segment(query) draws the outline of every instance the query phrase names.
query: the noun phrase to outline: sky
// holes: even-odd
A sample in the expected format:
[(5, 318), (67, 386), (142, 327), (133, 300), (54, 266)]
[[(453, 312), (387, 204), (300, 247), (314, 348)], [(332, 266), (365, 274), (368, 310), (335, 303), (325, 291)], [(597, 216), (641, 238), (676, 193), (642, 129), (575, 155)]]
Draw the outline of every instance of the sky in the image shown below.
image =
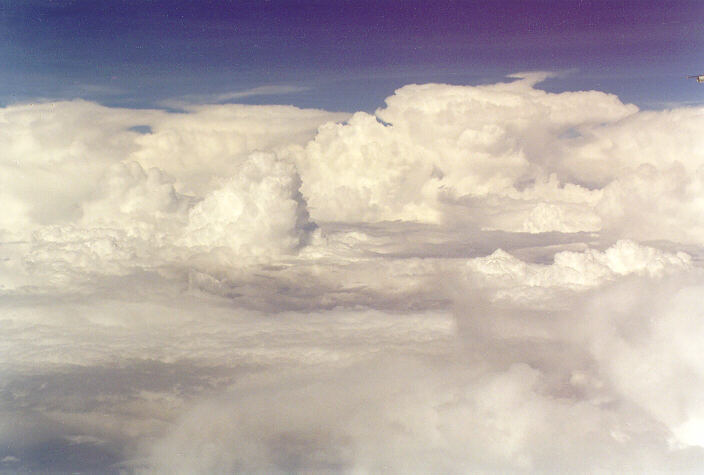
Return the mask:
[(701, 2), (130, 2), (0, 2), (0, 473), (189, 474), (236, 473), (704, 473), (704, 309), (704, 107), (700, 99), (704, 86), (685, 77), (700, 72)]
[(105, 104), (152, 108), (164, 100), (194, 95), (217, 95), (241, 92), (265, 86), (288, 92), (249, 96), (246, 103), (281, 103), (343, 111), (374, 110), (395, 89), (409, 83), (479, 84), (498, 80), (510, 73), (531, 70), (559, 71), (566, 74), (543, 85), (550, 90), (595, 89), (618, 94), (624, 100), (649, 108), (663, 108), (675, 102), (701, 102), (701, 90), (683, 79), (689, 74), (700, 74), (704, 27), (700, 26), (704, 8), (699, 1), (592, 1), (588, 0), (538, 1), (499, 0), (490, 2), (472, 1), (394, 2), (240, 1), (35, 1), (19, 2), (8, 0), (0, 4), (1, 45), (0, 102), (5, 104), (41, 98), (88, 98)]

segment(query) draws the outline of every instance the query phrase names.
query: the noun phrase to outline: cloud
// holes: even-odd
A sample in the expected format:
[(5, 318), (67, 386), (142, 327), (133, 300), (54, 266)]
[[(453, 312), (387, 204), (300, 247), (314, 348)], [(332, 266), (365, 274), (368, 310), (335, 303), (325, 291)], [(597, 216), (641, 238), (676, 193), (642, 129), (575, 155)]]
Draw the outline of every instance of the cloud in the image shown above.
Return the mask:
[(268, 254), (280, 252), (292, 252), (306, 244), (315, 225), (309, 221), (307, 206), (299, 191), (300, 180), (292, 164), (277, 160), (274, 155), (252, 154), (228, 182), (208, 195), (190, 210), (184, 237), (176, 243), (188, 247), (196, 247), (206, 249), (225, 247), (240, 256)]
[[(0, 157), (3, 204), (1, 239), (25, 244), (9, 250), (4, 283), (7, 287), (60, 280), (65, 283), (93, 273), (129, 273), (131, 269), (151, 268), (207, 251), (207, 247), (229, 246), (230, 251), (249, 255), (242, 245), (247, 242), (252, 254), (262, 254), (251, 245), (260, 244), (261, 249), (293, 251), (306, 240), (312, 224), (307, 222), (305, 206), (298, 192), (299, 180), (293, 166), (252, 153), (268, 153), (312, 138), (319, 124), (342, 117), (338, 114), (280, 106), (200, 106), (190, 113), (172, 114), (161, 111), (114, 109), (83, 101), (8, 106), (0, 111), (6, 147)], [(218, 226), (227, 226), (227, 219), (233, 227), (227, 236), (205, 237)], [(204, 217), (201, 211), (207, 206), (223, 209), (220, 217)], [(243, 206), (240, 218), (230, 217), (228, 207), (239, 201)], [(276, 178), (267, 176), (269, 164), (281, 170)], [(237, 233), (236, 227), (246, 224), (260, 229)], [(260, 231), (268, 234), (274, 242), (264, 243)], [(149, 133), (137, 132), (134, 126), (149, 127)], [(278, 213), (279, 226), (269, 222)], [(228, 204), (228, 187), (235, 187)]]
[[(551, 94), (533, 88), (533, 82), (522, 81), (474, 87), (433, 84), (407, 86), (398, 90), (376, 114), (356, 113), (347, 123), (327, 125), (304, 149), (296, 150), (296, 159), (303, 181), (303, 193), (309, 203), (314, 220), (372, 221), (405, 220), (438, 223), (462, 220), (483, 228), (536, 233), (547, 232), (609, 231), (623, 237), (681, 240), (700, 243), (696, 194), (702, 147), (697, 131), (702, 127), (702, 112), (697, 108), (640, 112), (632, 105), (622, 104), (615, 96), (593, 91)], [(671, 218), (672, 213), (683, 214), (677, 218), (695, 225), (693, 231), (666, 233), (674, 227), (654, 224)], [(622, 226), (641, 227), (633, 235)], [(647, 167), (654, 167), (646, 179)]]
[(467, 272), (480, 275), (491, 284), (505, 286), (514, 291), (521, 286), (543, 288), (547, 287), (590, 288), (629, 274), (660, 276), (666, 273), (689, 268), (691, 264), (691, 257), (685, 253), (669, 254), (653, 248), (639, 245), (631, 241), (618, 241), (614, 245), (602, 252), (590, 248), (583, 252), (563, 251), (555, 253), (553, 257), (554, 262), (550, 265), (527, 263), (499, 249), (488, 256), (470, 260), (467, 264)]
[(135, 149), (134, 140), (135, 133), (127, 130), (136, 121), (148, 121), (159, 115), (153, 111), (132, 111), (124, 109), (112, 109), (82, 101), (10, 106), (0, 109), (1, 120), (4, 125), (0, 133), (5, 146), (0, 157), (0, 185), (9, 213), (3, 213), (3, 232), (16, 237), (23, 236), (37, 225), (51, 224), (75, 219), (81, 202), (91, 194), (95, 182), (99, 180), (107, 167), (126, 158)]
[(668, 279), (658, 285), (643, 285), (637, 282), (628, 282), (612, 288), (589, 306), (589, 314), (593, 321), (591, 350), (602, 367), (604, 374), (624, 397), (633, 401), (672, 431), (674, 444), (679, 447), (702, 446), (704, 439), (702, 424), (704, 417), (704, 405), (696, 395), (704, 383), (704, 367), (694, 355), (696, 342), (702, 333), (701, 312), (694, 301), (701, 292), (701, 276), (687, 279)]
[[(648, 352), (651, 342), (646, 340), (633, 349), (618, 339), (615, 347), (603, 347), (591, 338), (597, 334), (610, 339), (616, 329), (601, 333), (589, 306), (573, 306), (558, 315), (563, 321), (542, 322), (543, 335), (515, 334), (497, 316), (479, 314), (476, 305), (457, 312), (461, 331), (467, 329), (465, 319), (492, 318), (494, 333), (481, 335), (485, 345), (475, 347), (476, 325), (472, 325), (473, 334), (459, 333), (466, 344), (464, 351), (451, 345), (433, 356), (379, 354), (367, 362), (326, 371), (311, 370), (292, 377), (289, 372), (237, 383), (215, 398), (201, 401), (181, 418), (165, 437), (150, 448), (151, 468), (161, 473), (180, 469), (190, 473), (264, 470), (270, 472), (311, 471), (360, 472), (497, 471), (698, 470), (702, 450), (681, 432), (682, 418), (673, 423), (659, 413), (686, 408), (685, 414), (698, 409), (698, 400), (686, 384), (672, 376), (670, 370), (700, 368), (698, 361), (687, 363), (671, 351), (647, 358), (647, 368), (658, 375), (652, 380), (636, 371), (642, 360), (630, 357), (631, 350)], [(604, 318), (620, 311), (621, 299), (613, 299), (599, 309), (599, 316), (619, 327), (624, 320)], [(661, 312), (642, 312), (642, 307), (623, 316), (636, 326)], [(526, 319), (524, 308), (514, 306), (512, 318), (517, 321)], [(587, 302), (596, 303), (615, 289), (588, 297)], [(645, 292), (659, 284), (642, 282), (636, 287)], [(698, 424), (698, 420), (684, 415), (684, 427)], [(681, 326), (681, 319), (677, 325), (680, 336), (694, 328)], [(648, 399), (655, 393), (664, 399)]]
[(281, 85), (277, 86), (261, 86), (242, 91), (228, 93), (218, 96), (219, 101), (231, 100), (246, 97), (262, 95), (270, 95), (291, 94), (308, 90), (309, 88), (300, 86)]
[(302, 110), (291, 106), (247, 106), (231, 104), (227, 105), (195, 105), (187, 113), (163, 114), (163, 120), (147, 123), (151, 128), (151, 133), (138, 136), (135, 141), (139, 148), (129, 157), (146, 168), (159, 168), (175, 179), (178, 191), (201, 195), (218, 185), (218, 181), (232, 176), (246, 157), (253, 152), (272, 152), (297, 144), (303, 144), (314, 137), (319, 126), (330, 121), (345, 120), (349, 115), (309, 109)]
[[(644, 111), (596, 90), (551, 94), (535, 87), (547, 74), (530, 72), (511, 82), (479, 86), (409, 85), (398, 89), (376, 113), (342, 114), (284, 106), (192, 104), (180, 112), (110, 108), (84, 101), (13, 105), (0, 109), (0, 203), (0, 352), (0, 470), (176, 473), (251, 472), (545, 472), (702, 471), (704, 409), (698, 396), (704, 388), (704, 367), (700, 362), (703, 234), (701, 108)], [(242, 94), (283, 93), (259, 88)]]
[(546, 80), (547, 79), (557, 77), (562, 77), (573, 71), (566, 71), (559, 72), (553, 71), (533, 71), (519, 72), (511, 74), (506, 77), (510, 78), (514, 78), (533, 86)]
[(159, 104), (165, 107), (177, 109), (188, 109), (194, 105), (205, 104), (220, 104), (228, 102), (236, 101), (240, 99), (258, 96), (274, 96), (294, 94), (310, 90), (310, 87), (287, 85), (271, 85), (267, 86), (261, 86), (241, 91), (237, 91), (218, 94), (206, 95), (189, 95), (162, 101)]
[(637, 236), (642, 239), (667, 240), (701, 244), (704, 237), (704, 224), (701, 217), (702, 203), (698, 197), (704, 183), (704, 170), (700, 167), (688, 171), (682, 163), (676, 162), (670, 166), (658, 168), (649, 164), (642, 165), (635, 170), (618, 178), (605, 187), (603, 197), (598, 204), (598, 210), (603, 217), (605, 228), (622, 236)]
[[(550, 94), (533, 88), (531, 82), (518, 81), (486, 86), (468, 87), (433, 84), (406, 86), (387, 99), (387, 106), (374, 114), (357, 113), (345, 124), (328, 124), (296, 157), (303, 180), (303, 192), (310, 204), (312, 215), (320, 220), (415, 220), (427, 222), (442, 222), (446, 206), (464, 201), (477, 202), (478, 207), (493, 206), (501, 208), (489, 217), (478, 217), (481, 227), (512, 230), (559, 231), (592, 230), (598, 226), (598, 217), (590, 215), (590, 205), (598, 199), (598, 190), (585, 189), (579, 181), (567, 181), (575, 171), (563, 169), (563, 154), (569, 130), (617, 122), (637, 112), (635, 106), (622, 104), (615, 96), (593, 91), (557, 94)], [(556, 217), (540, 221), (546, 213)]]

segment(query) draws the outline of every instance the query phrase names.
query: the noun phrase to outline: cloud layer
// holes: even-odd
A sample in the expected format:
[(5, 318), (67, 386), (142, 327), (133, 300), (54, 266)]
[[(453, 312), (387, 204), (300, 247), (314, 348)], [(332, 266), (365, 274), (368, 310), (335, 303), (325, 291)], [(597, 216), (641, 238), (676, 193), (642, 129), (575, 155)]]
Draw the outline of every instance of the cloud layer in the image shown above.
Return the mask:
[(704, 330), (698, 297), (703, 290), (704, 209), (704, 109), (644, 111), (600, 91), (548, 93), (535, 87), (545, 74), (526, 74), (511, 82), (480, 86), (410, 85), (397, 90), (376, 113), (341, 114), (283, 106), (190, 105), (180, 112), (116, 109), (82, 101), (16, 105), (0, 109), (0, 203), (0, 326), (0, 471), (38, 470), (167, 473), (264, 472), (546, 472), (701, 471), (704, 448), (704, 365), (696, 352)]

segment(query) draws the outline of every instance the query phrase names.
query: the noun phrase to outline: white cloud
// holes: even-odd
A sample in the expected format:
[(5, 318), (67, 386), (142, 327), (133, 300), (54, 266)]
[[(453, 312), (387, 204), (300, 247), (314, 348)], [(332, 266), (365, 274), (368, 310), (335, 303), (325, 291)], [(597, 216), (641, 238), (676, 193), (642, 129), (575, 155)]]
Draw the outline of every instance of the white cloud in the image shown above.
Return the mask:
[(670, 254), (650, 247), (641, 246), (631, 241), (619, 241), (611, 247), (602, 252), (592, 249), (582, 252), (562, 251), (554, 254), (554, 262), (550, 265), (533, 264), (524, 262), (500, 249), (488, 256), (470, 260), (467, 265), (467, 271), (486, 279), (489, 285), (497, 285), (508, 288), (512, 293), (521, 287), (534, 287), (540, 289), (554, 287), (582, 289), (593, 287), (629, 274), (659, 276), (667, 272), (679, 271), (691, 267), (691, 257), (685, 253)]
[[(407, 220), (438, 223), (462, 220), (484, 228), (536, 233), (553, 231), (568, 232), (608, 230), (622, 237), (701, 242), (697, 181), (704, 148), (699, 131), (704, 124), (704, 112), (694, 108), (665, 111), (638, 111), (635, 106), (623, 104), (614, 96), (594, 91), (551, 94), (533, 88), (538, 77), (504, 84), (470, 87), (433, 84), (407, 86), (398, 90), (375, 115), (358, 113), (345, 124), (329, 124), (303, 149), (296, 150), (296, 161), (303, 180), (303, 193), (309, 203), (313, 219), (325, 221), (354, 221)], [(656, 222), (685, 219), (693, 229), (680, 233), (674, 225), (658, 226)]]
[[(535, 88), (545, 73), (523, 74), (516, 81), (485, 86), (411, 85), (399, 89), (377, 113), (346, 115), (282, 106), (192, 105), (180, 113), (109, 108), (82, 101), (11, 106), (0, 109), (0, 203), (0, 447), (0, 470), (137, 471), (172, 473), (331, 471), (336, 472), (701, 471), (704, 447), (704, 368), (696, 351), (703, 336), (697, 296), (703, 291), (702, 110), (641, 111), (612, 95), (591, 91), (551, 94)], [(62, 453), (61, 464), (42, 455)]]
[(0, 186), (3, 196), (3, 203), (9, 203), (10, 215), (3, 213), (3, 233), (18, 237), (24, 236), (35, 226), (69, 221), (78, 218), (80, 205), (93, 192), (95, 184), (109, 166), (126, 158), (136, 147), (134, 141), (137, 134), (127, 129), (136, 123), (151, 120), (159, 114), (153, 111), (132, 111), (124, 109), (111, 109), (82, 101), (10, 106), (0, 109), (0, 121), (3, 125), (0, 135), (3, 147), (0, 157)]
[(703, 335), (702, 312), (697, 300), (703, 291), (700, 274), (697, 279), (667, 280), (655, 285), (629, 282), (615, 287), (591, 304), (589, 315), (593, 320), (591, 349), (604, 372), (618, 391), (637, 404), (672, 431), (674, 443), (678, 446), (704, 445), (704, 404), (698, 395), (704, 388), (704, 365), (697, 356), (698, 343)]
[[(318, 124), (343, 117), (338, 114), (280, 106), (199, 106), (189, 113), (170, 114), (161, 111), (112, 109), (83, 101), (8, 106), (0, 111), (5, 148), (0, 155), (0, 188), (5, 209), (0, 218), (0, 236), (3, 240), (25, 242), (25, 248), (12, 248), (2, 273), (4, 286), (41, 285), (43, 281), (66, 283), (93, 273), (124, 273), (136, 268), (152, 268), (174, 260), (182, 260), (216, 246), (227, 246), (241, 256), (273, 251), (293, 252), (304, 243), (312, 225), (307, 222), (305, 205), (298, 193), (299, 180), (293, 167), (275, 158), (266, 159), (251, 154), (257, 151), (270, 151), (302, 142), (313, 136)], [(202, 210), (220, 200), (221, 216), (203, 217)], [(237, 199), (245, 206), (239, 218), (230, 215), (230, 207)], [(149, 127), (150, 133), (135, 132), (134, 126)], [(209, 237), (219, 225), (225, 234)], [(229, 187), (232, 199), (223, 201)]]
[(603, 218), (606, 230), (621, 236), (655, 240), (667, 240), (698, 244), (704, 243), (704, 223), (702, 216), (704, 203), (700, 197), (704, 186), (704, 168), (700, 167), (688, 170), (681, 163), (677, 162), (670, 166), (659, 168), (649, 164), (642, 165), (636, 169), (619, 177), (605, 187), (603, 197), (597, 205), (597, 210)]
[[(492, 205), (492, 200), (499, 200), (500, 215), (522, 205), (527, 214), (538, 206), (554, 206), (559, 214), (563, 204), (589, 204), (599, 197), (575, 185), (561, 188), (557, 178), (563, 179), (561, 154), (565, 141), (562, 136), (573, 128), (616, 122), (637, 112), (636, 107), (623, 104), (614, 96), (596, 92), (549, 94), (531, 87), (534, 81), (521, 80), (511, 83), (474, 87), (451, 86), (436, 84), (406, 86), (387, 99), (387, 107), (377, 111), (375, 116), (359, 112), (345, 124), (328, 125), (298, 155), (298, 164), (303, 180), (303, 191), (310, 204), (313, 217), (322, 220), (389, 220), (400, 219), (436, 222), (442, 220), (442, 200), (468, 198)], [(489, 218), (483, 218), (481, 225), (495, 227)], [(536, 179), (541, 186), (529, 186)], [(594, 228), (593, 217), (587, 228)], [(519, 203), (511, 203), (508, 198), (517, 199)]]
[(261, 86), (245, 90), (208, 95), (188, 95), (159, 102), (165, 107), (180, 109), (188, 109), (194, 105), (203, 104), (215, 104), (236, 101), (240, 99), (257, 96), (280, 95), (294, 94), (310, 90), (310, 87), (287, 85), (270, 85), (268, 86)]
[(300, 179), (292, 164), (279, 160), (273, 154), (252, 154), (224, 185), (209, 194), (190, 210), (188, 224), (184, 232), (184, 237), (176, 244), (207, 250), (224, 246), (239, 256), (277, 254), (281, 252), (292, 252), (305, 245), (314, 226), (309, 220), (306, 204), (299, 191)]

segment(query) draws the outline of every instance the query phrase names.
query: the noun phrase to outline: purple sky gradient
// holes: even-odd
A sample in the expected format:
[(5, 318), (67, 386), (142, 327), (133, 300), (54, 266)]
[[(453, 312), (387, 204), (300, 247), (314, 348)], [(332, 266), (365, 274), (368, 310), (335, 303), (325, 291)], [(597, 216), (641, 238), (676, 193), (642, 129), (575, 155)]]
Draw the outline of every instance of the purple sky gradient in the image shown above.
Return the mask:
[(671, 102), (700, 102), (703, 90), (684, 80), (686, 75), (703, 72), (704, 3), (697, 1), (496, 1), (317, 2), (303, 1), (233, 2), (37, 1), (3, 1), (0, 16), (0, 63), (0, 102), (9, 103), (39, 98), (81, 97), (111, 104), (147, 106), (175, 96), (231, 93), (262, 86), (297, 86), (299, 93), (248, 97), (250, 103), (279, 102), (346, 110), (373, 109), (397, 87), (412, 82), (479, 83), (493, 81), (513, 72), (528, 70), (569, 70), (573, 73), (543, 86), (551, 90), (591, 88), (615, 93), (642, 106), (660, 108)]

